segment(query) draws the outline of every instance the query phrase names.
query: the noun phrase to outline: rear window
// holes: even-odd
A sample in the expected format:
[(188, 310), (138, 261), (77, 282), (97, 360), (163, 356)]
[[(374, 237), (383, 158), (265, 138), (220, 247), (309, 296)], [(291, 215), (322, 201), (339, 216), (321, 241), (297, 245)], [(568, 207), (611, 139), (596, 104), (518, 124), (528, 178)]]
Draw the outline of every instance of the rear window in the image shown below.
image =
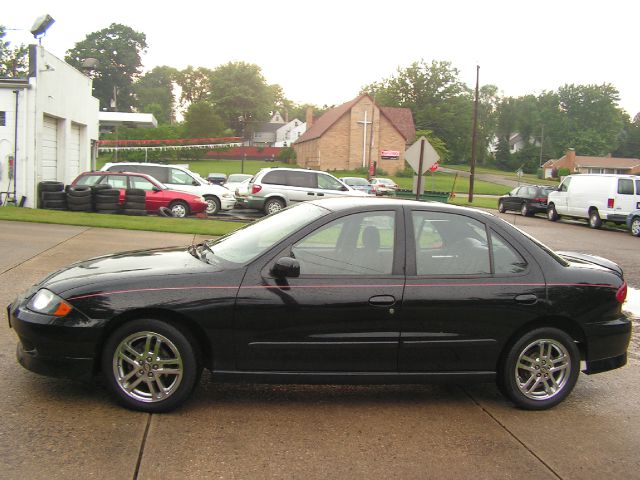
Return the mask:
[(77, 180), (76, 185), (86, 185), (91, 186), (96, 184), (103, 176), (104, 175), (85, 175), (83, 176), (82, 176)]
[(284, 171), (272, 171), (265, 174), (261, 183), (268, 184), (286, 185), (286, 179)]

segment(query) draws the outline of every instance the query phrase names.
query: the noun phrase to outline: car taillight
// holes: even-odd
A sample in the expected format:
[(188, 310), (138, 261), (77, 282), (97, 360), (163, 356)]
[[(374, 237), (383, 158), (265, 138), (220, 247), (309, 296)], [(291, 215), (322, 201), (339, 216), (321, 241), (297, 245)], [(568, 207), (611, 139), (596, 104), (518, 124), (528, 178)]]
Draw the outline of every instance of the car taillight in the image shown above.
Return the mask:
[(622, 304), (626, 300), (627, 292), (627, 285), (626, 280), (618, 290), (617, 289), (616, 295), (616, 299), (618, 302)]
[(255, 194), (261, 191), (262, 187), (262, 186), (258, 184), (254, 184), (252, 187), (252, 194)]
[(541, 197), (537, 197), (539, 198), (534, 198), (533, 201), (537, 203), (545, 203), (547, 202), (547, 198)]
[(610, 209), (614, 208), (614, 200), (613, 198), (609, 198), (607, 201), (607, 208), (611, 208)]

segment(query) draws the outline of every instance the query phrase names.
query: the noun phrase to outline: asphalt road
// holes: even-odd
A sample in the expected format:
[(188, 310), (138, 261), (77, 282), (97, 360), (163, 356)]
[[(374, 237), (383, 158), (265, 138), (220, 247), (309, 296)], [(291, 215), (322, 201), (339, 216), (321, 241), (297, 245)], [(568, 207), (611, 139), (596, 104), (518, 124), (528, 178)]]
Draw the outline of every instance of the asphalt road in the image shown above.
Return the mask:
[[(126, 411), (112, 402), (100, 382), (87, 384), (42, 377), (22, 369), (15, 360), (16, 335), (8, 328), (4, 308), (0, 328), (0, 478), (58, 479), (79, 478), (113, 479), (190, 478), (279, 478), (522, 479), (618, 479), (637, 478), (640, 467), (640, 413), (637, 396), (640, 390), (640, 361), (635, 357), (622, 369), (593, 376), (581, 375), (576, 389), (566, 402), (548, 412), (519, 411), (501, 397), (493, 385), (315, 386), (218, 385), (206, 373), (192, 400), (176, 413), (155, 415)], [(193, 236), (0, 221), (0, 305), (7, 305), (13, 297), (48, 273), (75, 260), (126, 249), (186, 244), (197, 238)], [(552, 224), (544, 219), (509, 214), (502, 216), (555, 249), (578, 250), (605, 256), (622, 264), (631, 285), (640, 288), (639, 241), (624, 232), (591, 230), (587, 226), (566, 223)]]

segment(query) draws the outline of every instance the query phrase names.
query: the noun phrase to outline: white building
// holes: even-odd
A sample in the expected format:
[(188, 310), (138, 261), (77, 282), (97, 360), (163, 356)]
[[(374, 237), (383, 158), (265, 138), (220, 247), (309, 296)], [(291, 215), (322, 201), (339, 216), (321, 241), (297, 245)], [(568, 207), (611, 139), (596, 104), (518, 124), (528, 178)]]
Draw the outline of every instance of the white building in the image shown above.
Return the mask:
[(296, 119), (295, 119), (279, 127), (276, 131), (276, 137), (274, 145), (276, 147), (290, 147), (306, 130), (306, 123)]
[[(52, 180), (69, 183), (81, 172), (91, 169), (98, 135), (98, 123), (99, 101), (92, 96), (92, 83), (91, 79), (37, 45), (31, 45), (29, 55), (29, 76), (24, 79), (0, 79), (0, 192), (9, 192), (9, 199), (15, 198), (19, 204), (24, 196), (24, 206), (34, 208), (37, 204), (37, 185), (39, 181)], [(7, 194), (2, 195), (3, 202)]]

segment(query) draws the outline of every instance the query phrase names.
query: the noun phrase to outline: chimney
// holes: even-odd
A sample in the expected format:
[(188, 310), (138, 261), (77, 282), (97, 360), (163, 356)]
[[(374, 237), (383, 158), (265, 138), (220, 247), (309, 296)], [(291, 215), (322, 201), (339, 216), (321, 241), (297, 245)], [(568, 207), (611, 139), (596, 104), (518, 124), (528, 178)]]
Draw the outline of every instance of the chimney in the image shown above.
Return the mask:
[(306, 110), (306, 115), (305, 119), (306, 123), (306, 129), (309, 130), (313, 124), (313, 107), (309, 106)]
[(576, 157), (576, 153), (574, 148), (568, 148), (566, 152), (565, 157), (566, 161), (564, 166), (567, 168), (572, 172), (575, 170)]

